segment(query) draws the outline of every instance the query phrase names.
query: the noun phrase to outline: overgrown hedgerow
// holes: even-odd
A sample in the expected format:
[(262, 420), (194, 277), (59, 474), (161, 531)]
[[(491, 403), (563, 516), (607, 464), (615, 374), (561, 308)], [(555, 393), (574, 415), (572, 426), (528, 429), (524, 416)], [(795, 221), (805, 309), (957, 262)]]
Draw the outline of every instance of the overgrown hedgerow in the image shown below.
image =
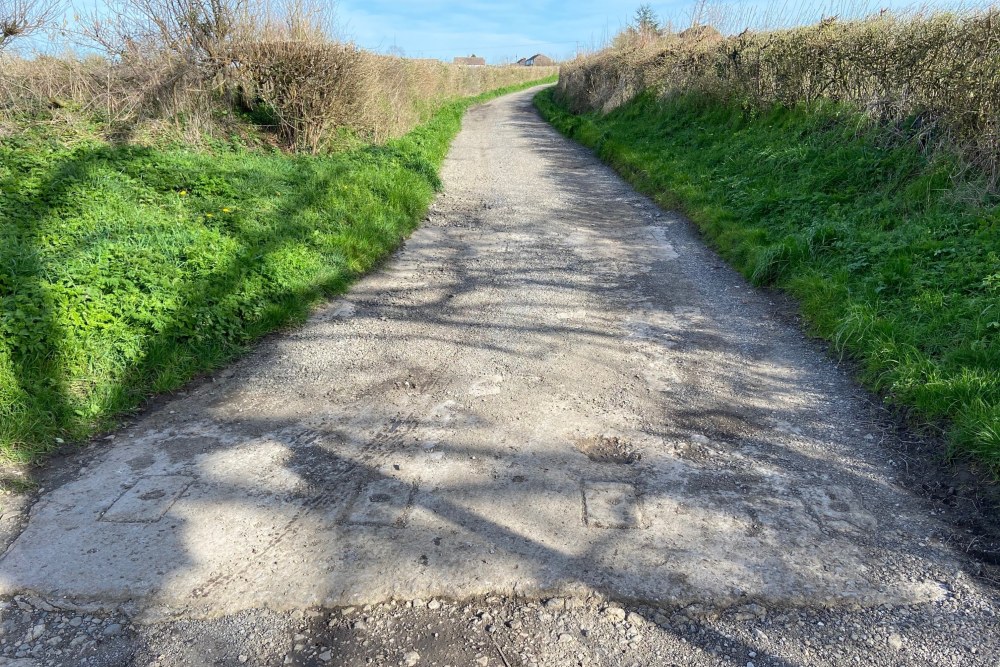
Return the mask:
[(260, 335), (304, 318), (318, 300), (338, 292), (388, 253), (417, 225), (438, 186), (437, 171), (468, 105), (524, 85), (445, 104), (430, 120), (399, 139), (327, 155), (291, 155), (218, 144), (212, 152), (108, 143), (93, 126), (46, 122), (22, 125), (19, 132), (0, 141), (0, 461), (37, 461), (61, 439), (79, 439), (111, 425), (119, 414), (135, 407), (150, 393), (175, 389), (199, 373), (222, 365)]
[(918, 135), (921, 143), (930, 148), (943, 146), (962, 155), (966, 163), (975, 165), (990, 187), (1000, 187), (1000, 8), (989, 6), (944, 12), (879, 13), (861, 20), (842, 20), (832, 16), (814, 24), (779, 30), (748, 30), (726, 37), (710, 26), (700, 24), (678, 34), (626, 31), (615, 40), (615, 46), (563, 66), (559, 86), (563, 101), (575, 112), (613, 109), (646, 90), (662, 95), (699, 92), (761, 109), (777, 104), (788, 106), (825, 100), (847, 104), (879, 123), (893, 123)]
[(551, 89), (535, 98), (544, 116), (564, 133), (590, 147), (640, 189), (667, 207), (679, 207), (690, 215), (721, 254), (756, 284), (782, 287), (798, 298), (812, 331), (832, 341), (837, 349), (859, 360), (864, 381), (920, 422), (944, 426), (958, 451), (970, 453), (1000, 475), (1000, 202), (995, 197), (965, 196), (952, 178), (959, 157), (942, 149), (930, 156), (893, 126), (870, 123), (852, 106), (827, 102), (754, 108), (698, 93), (661, 98), (648, 91), (605, 115), (597, 112), (576, 115), (557, 102)]

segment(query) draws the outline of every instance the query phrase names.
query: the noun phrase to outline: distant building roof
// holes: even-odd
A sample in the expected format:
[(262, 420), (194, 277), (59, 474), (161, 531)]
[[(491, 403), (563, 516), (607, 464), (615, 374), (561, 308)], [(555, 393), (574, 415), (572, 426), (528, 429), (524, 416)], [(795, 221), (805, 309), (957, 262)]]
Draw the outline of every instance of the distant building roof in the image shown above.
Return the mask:
[(523, 58), (517, 61), (517, 65), (528, 66), (552, 66), (556, 64), (554, 60), (543, 54), (538, 53), (528, 58)]
[(453, 63), (454, 64), (470, 66), (485, 66), (486, 64), (485, 58), (476, 56), (474, 54), (468, 57), (458, 57), (454, 58)]

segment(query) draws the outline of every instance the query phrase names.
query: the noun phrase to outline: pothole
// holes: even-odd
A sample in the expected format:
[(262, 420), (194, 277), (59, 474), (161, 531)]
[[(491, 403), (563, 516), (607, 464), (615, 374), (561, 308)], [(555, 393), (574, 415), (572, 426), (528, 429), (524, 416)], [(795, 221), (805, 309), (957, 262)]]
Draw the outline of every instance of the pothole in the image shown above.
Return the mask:
[(576, 447), (592, 461), (607, 464), (630, 465), (638, 462), (641, 458), (641, 453), (633, 448), (631, 444), (626, 440), (618, 436), (601, 435), (576, 440)]

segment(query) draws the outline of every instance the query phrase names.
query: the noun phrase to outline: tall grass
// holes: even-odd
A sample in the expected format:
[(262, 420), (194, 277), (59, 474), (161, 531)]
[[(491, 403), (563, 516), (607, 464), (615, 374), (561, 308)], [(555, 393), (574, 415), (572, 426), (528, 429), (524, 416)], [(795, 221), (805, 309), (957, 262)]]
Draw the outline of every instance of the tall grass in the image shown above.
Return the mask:
[(914, 132), (923, 146), (957, 148), (992, 188), (1000, 184), (1000, 9), (991, 7), (947, 13), (881, 13), (859, 20), (825, 19), (812, 25), (776, 30), (745, 31), (728, 37), (705, 24), (679, 33), (633, 35), (625, 32), (612, 48), (563, 66), (559, 88), (559, 97), (575, 111), (611, 111), (646, 90), (663, 97), (686, 92), (707, 94), (750, 108), (766, 109), (775, 104), (788, 106), (825, 100), (851, 105), (876, 122), (897, 124), (902, 132)]

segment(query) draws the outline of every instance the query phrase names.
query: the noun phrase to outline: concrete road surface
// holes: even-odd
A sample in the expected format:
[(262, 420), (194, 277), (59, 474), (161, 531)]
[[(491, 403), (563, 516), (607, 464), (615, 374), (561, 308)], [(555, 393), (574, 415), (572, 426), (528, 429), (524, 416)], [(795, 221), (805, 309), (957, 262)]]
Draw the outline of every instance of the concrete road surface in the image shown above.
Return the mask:
[[(969, 574), (971, 565), (950, 546), (953, 529), (926, 504), (895, 483), (902, 464), (877, 438), (866, 396), (783, 309), (749, 286), (702, 243), (687, 220), (651, 205), (586, 151), (562, 138), (536, 115), (527, 91), (472, 109), (443, 169), (444, 190), (421, 229), (384, 265), (294, 331), (272, 337), (230, 370), (141, 417), (43, 492), (0, 562), (0, 594), (20, 597), (5, 604), (9, 630), (0, 654), (54, 664), (101, 663), (103, 641), (136, 662), (157, 625), (257, 615), (301, 621), (334, 607), (368, 608), (369, 615), (415, 608), (396, 601), (481, 600), (467, 615), (556, 598), (559, 613), (606, 617), (608, 604), (634, 609), (649, 623), (636, 664), (671, 664), (651, 656), (698, 624), (729, 616), (749, 623), (790, 614), (789, 630), (757, 628), (776, 642), (807, 614), (918, 614), (870, 642), (871, 624), (835, 638), (848, 663), (924, 664), (923, 659), (995, 665), (998, 653), (995, 597)], [(569, 642), (543, 628), (534, 636), (511, 634), (504, 655), (481, 651), (494, 664), (531, 664), (545, 648)], [(839, 664), (840, 653), (794, 654), (762, 649), (756, 664)], [(330, 655), (302, 653), (305, 664), (350, 664), (351, 624)], [(250, 664), (299, 660), (289, 635), (288, 647), (242, 654)], [(97, 634), (73, 649), (71, 616), (98, 618)], [(686, 658), (671, 644), (678, 665), (731, 658), (728, 652), (699, 649)], [(413, 657), (399, 642), (399, 652), (370, 664), (409, 664)], [(179, 663), (231, 664), (232, 657), (175, 658)], [(529, 614), (533, 629), (552, 620), (537, 603)], [(945, 632), (937, 619), (953, 614), (965, 624)], [(631, 664), (591, 652), (590, 664)], [(172, 653), (158, 648), (149, 660), (169, 664)], [(122, 617), (120, 633), (102, 634), (112, 618)], [(753, 662), (742, 646), (732, 665)]]

